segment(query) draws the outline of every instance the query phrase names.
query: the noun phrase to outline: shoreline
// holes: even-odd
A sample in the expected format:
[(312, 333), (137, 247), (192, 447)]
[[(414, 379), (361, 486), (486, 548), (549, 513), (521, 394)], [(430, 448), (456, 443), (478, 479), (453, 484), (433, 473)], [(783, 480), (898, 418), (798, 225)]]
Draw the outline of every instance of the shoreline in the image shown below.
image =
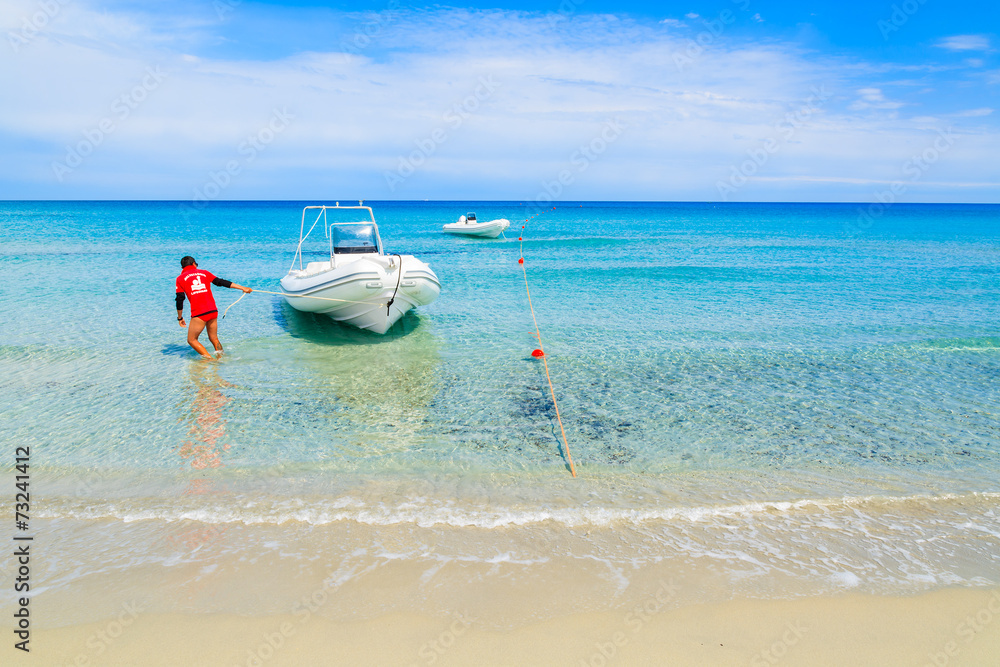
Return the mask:
[[(144, 605), (148, 614), (272, 616), (295, 612), (299, 601), (317, 594), (330, 597), (321, 615), (339, 623), (364, 622), (389, 614), (464, 614), (478, 619), (479, 628), (501, 631), (581, 612), (603, 613), (641, 603), (666, 582), (673, 585), (670, 608), (738, 599), (791, 599), (844, 595), (907, 596), (949, 587), (974, 589), (996, 587), (996, 494), (833, 502), (767, 503), (675, 513), (666, 518), (641, 512), (634, 521), (596, 521), (623, 503), (588, 503), (582, 523), (553, 520), (486, 526), (419, 521), (440, 511), (503, 516), (539, 510), (539, 501), (508, 504), (497, 494), (482, 500), (462, 488), (463, 505), (424, 497), (402, 502), (408, 491), (391, 483), (333, 500), (302, 493), (291, 499), (242, 493), (213, 493), (212, 486), (182, 497), (51, 500), (46, 511), (58, 517), (36, 519), (38, 551), (34, 608), (36, 630), (71, 626), (118, 614), (123, 603)], [(338, 518), (343, 511), (356, 513), (354, 520)]]
[(500, 631), (480, 627), (473, 618), (395, 612), (360, 622), (337, 622), (302, 607), (293, 614), (246, 616), (231, 614), (145, 614), (139, 609), (126, 609), (103, 621), (33, 632), (30, 658), (6, 646), (4, 664), (125, 665), (337, 665), (561, 665), (598, 667), (614, 664), (735, 665), (820, 665), (870, 664), (889, 665), (993, 665), (1000, 652), (1000, 589), (946, 589), (905, 597), (852, 594), (781, 600), (738, 600), (671, 607), (669, 584), (664, 584), (635, 608), (601, 612), (573, 613)]

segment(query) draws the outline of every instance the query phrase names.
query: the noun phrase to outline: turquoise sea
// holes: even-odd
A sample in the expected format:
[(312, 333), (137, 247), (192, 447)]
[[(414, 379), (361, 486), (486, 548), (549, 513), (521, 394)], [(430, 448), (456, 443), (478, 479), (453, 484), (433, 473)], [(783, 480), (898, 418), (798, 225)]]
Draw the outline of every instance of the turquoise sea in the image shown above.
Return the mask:
[[(471, 592), (463, 603), (494, 626), (571, 609), (602, 609), (627, 599), (639, 581), (669, 574), (688, 584), (679, 598), (778, 597), (845, 591), (908, 594), (941, 586), (1000, 586), (1000, 205), (896, 205), (865, 221), (851, 204), (759, 204), (560, 202), (543, 210), (521, 202), (371, 202), (387, 251), (414, 255), (431, 265), (443, 284), (439, 301), (411, 313), (383, 337), (292, 310), (279, 297), (253, 293), (234, 306), (219, 328), (228, 355), (218, 364), (198, 360), (175, 321), (173, 293), (181, 255), (194, 255), (202, 268), (244, 285), (275, 291), (293, 259), (302, 206), (330, 202), (217, 202), (197, 211), (176, 202), (0, 202), (3, 315), (0, 319), (0, 429), (10, 457), (14, 446), (31, 447), (33, 519), (40, 551), (37, 597), (51, 623), (73, 623), (138, 596), (158, 611), (282, 613), (315, 581), (333, 576), (342, 593), (324, 613), (345, 618), (453, 605), (456, 587)], [(519, 611), (489, 607), (490, 592), (509, 586), (538, 592), (584, 568), (588, 585)], [(528, 281), (578, 479), (569, 475), (529, 312), (517, 239), (522, 224)], [(513, 221), (505, 240), (445, 236), (440, 227), (466, 212)], [(403, 595), (352, 594), (350, 588), (404, 565), (416, 570)], [(220, 309), (235, 301), (239, 292), (215, 288)]]

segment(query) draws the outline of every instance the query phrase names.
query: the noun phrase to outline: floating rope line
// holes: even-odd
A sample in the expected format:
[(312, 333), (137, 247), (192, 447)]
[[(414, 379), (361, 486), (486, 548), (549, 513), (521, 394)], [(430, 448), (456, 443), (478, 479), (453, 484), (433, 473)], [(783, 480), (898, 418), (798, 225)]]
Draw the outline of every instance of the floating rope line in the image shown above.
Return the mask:
[[(534, 334), (538, 341), (539, 348), (531, 353), (533, 357), (540, 357), (543, 362), (555, 412), (560, 428), (564, 445), (564, 450), (573, 478), (577, 476), (559, 410), (547, 362), (535, 313), (533, 308), (523, 255), (523, 240), (525, 225), (522, 225), (522, 233), (518, 239), (520, 243), (520, 256), (518, 262), (522, 269), (529, 306), (535, 328)], [(526, 224), (530, 218), (525, 220)]]
[[(261, 293), (294, 298), (307, 298), (346, 303), (369, 305), (377, 305), (380, 307), (384, 304), (376, 304), (366, 301), (358, 301), (308, 295), (304, 295), (290, 294), (282, 292), (276, 292), (258, 289), (254, 289), (253, 292)], [(245, 297), (248, 293), (245, 292), (234, 302), (227, 307), (222, 317), (224, 319), (229, 309)]]

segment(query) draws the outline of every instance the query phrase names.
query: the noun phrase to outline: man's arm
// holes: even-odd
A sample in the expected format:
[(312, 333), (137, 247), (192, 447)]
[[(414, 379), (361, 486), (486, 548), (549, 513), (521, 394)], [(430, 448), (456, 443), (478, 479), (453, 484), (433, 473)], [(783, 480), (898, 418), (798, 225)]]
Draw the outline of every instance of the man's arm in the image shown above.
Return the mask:
[(177, 319), (180, 327), (184, 327), (185, 323), (183, 315), (183, 305), (185, 297), (185, 292), (176, 292), (175, 295), (175, 302), (177, 310)]
[(243, 286), (221, 278), (215, 277), (212, 280), (212, 284), (220, 287), (224, 287), (242, 290), (244, 293), (248, 293), (253, 292), (251, 288)]

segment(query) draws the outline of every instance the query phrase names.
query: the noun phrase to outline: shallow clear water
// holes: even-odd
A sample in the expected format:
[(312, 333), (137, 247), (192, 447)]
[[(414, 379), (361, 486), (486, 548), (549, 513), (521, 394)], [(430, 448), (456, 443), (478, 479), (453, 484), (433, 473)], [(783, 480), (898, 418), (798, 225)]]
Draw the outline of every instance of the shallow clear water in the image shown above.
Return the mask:
[[(342, 327), (320, 316), (301, 315), (271, 295), (251, 294), (232, 309), (219, 328), (228, 356), (218, 365), (197, 360), (174, 321), (173, 280), (186, 253), (220, 277), (275, 292), (293, 257), (302, 203), (221, 202), (187, 215), (176, 203), (0, 203), (3, 317), (0, 321), (0, 411), (4, 440), (31, 446), (40, 501), (36, 513), (52, 531), (75, 536), (47, 574), (55, 590), (87, 572), (89, 525), (111, 532), (151, 530), (156, 525), (243, 526), (239, 539), (216, 543), (213, 554), (257, 551), (305, 527), (359, 525), (405, 532), (413, 555), (427, 539), (449, 544), (448, 558), (492, 559), (500, 541), (531, 542), (502, 532), (514, 527), (557, 525), (569, 532), (565, 557), (610, 559), (613, 583), (637, 564), (710, 556), (733, 581), (778, 576), (796, 578), (799, 590), (848, 585), (895, 592), (956, 583), (1000, 583), (1000, 382), (1000, 206), (896, 205), (862, 231), (853, 205), (566, 203), (527, 221), (523, 246), (531, 292), (578, 477), (570, 479), (542, 365), (529, 354), (537, 346), (519, 264), (518, 228), (533, 211), (515, 202), (372, 203), (386, 249), (426, 260), (442, 280), (441, 299), (410, 314), (384, 337)], [(206, 557), (204, 551), (131, 536), (119, 549), (124, 563), (175, 563)], [(514, 221), (505, 241), (444, 236), (439, 227), (469, 210)], [(215, 289), (220, 309), (235, 301), (238, 292)], [(305, 562), (289, 547), (281, 562)]]

